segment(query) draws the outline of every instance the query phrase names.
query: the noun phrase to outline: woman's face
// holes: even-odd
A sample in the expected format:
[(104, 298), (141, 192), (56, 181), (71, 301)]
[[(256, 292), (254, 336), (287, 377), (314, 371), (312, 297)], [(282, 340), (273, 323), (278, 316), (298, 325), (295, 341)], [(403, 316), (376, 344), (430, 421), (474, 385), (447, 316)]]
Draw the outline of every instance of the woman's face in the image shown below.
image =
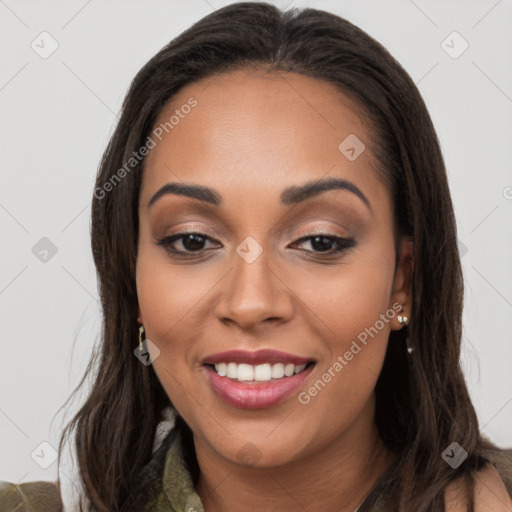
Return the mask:
[[(412, 253), (410, 244), (399, 245), (400, 262), (395, 270), (392, 204), (388, 188), (378, 178), (370, 148), (371, 133), (347, 98), (330, 84), (297, 74), (242, 70), (201, 81), (183, 88), (161, 112), (152, 136), (155, 145), (146, 158), (139, 206), (140, 230), (136, 273), (140, 320), (160, 353), (152, 364), (172, 403), (194, 432), (196, 446), (236, 463), (271, 467), (288, 463), (344, 443), (352, 443), (374, 431), (374, 388), (384, 360), (390, 329), (400, 329), (397, 319), (398, 304), (410, 313), (409, 274), (405, 256)], [(196, 198), (178, 192), (184, 185), (202, 188)], [(307, 193), (309, 185), (328, 184)], [(170, 240), (176, 233), (196, 234)]]

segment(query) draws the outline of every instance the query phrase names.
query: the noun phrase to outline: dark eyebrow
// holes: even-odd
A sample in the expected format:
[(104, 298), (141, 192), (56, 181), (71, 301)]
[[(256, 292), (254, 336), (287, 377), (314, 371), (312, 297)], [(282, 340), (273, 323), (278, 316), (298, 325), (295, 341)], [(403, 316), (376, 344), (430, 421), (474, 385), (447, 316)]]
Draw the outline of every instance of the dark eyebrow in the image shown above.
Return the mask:
[(148, 204), (148, 208), (152, 206), (159, 198), (165, 195), (170, 194), (182, 195), (210, 203), (218, 207), (222, 202), (221, 196), (211, 188), (203, 186), (193, 185), (189, 185), (178, 183), (168, 183), (162, 187), (153, 195)]
[[(333, 178), (325, 178), (320, 180), (311, 181), (299, 186), (293, 186), (286, 189), (280, 194), (281, 202), (285, 205), (295, 204), (306, 200), (330, 190), (346, 190), (353, 193), (362, 200), (367, 207), (371, 210), (370, 204), (368, 200), (358, 187), (345, 179)], [(219, 193), (207, 186), (190, 185), (178, 183), (168, 183), (162, 187), (153, 195), (148, 204), (148, 209), (161, 197), (168, 194), (182, 195), (218, 206), (222, 205), (222, 199)]]
[(308, 182), (300, 186), (293, 186), (284, 190), (281, 194), (281, 202), (286, 205), (295, 204), (316, 196), (326, 191), (333, 190), (346, 190), (354, 194), (361, 199), (366, 206), (371, 210), (370, 202), (358, 187), (352, 183), (344, 179), (336, 178), (331, 177)]

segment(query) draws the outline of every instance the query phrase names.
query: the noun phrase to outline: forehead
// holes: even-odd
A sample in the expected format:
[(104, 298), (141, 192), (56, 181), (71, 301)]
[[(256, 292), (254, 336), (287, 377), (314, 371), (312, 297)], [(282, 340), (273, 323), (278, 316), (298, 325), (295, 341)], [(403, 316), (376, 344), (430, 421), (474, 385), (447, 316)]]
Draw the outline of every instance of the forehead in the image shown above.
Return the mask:
[[(261, 69), (244, 69), (221, 74), (193, 83), (181, 89), (161, 111), (152, 132), (160, 128), (159, 137), (152, 136), (156, 145), (148, 154), (144, 165), (143, 196), (170, 181), (194, 182), (220, 189), (230, 189), (240, 191), (264, 192), (270, 187), (284, 188), (289, 185), (331, 176), (349, 179), (368, 191), (378, 186), (371, 151), (371, 131), (358, 107), (333, 84), (295, 73), (281, 72), (269, 73)], [(345, 153), (355, 147), (357, 159), (353, 159), (354, 153)]]

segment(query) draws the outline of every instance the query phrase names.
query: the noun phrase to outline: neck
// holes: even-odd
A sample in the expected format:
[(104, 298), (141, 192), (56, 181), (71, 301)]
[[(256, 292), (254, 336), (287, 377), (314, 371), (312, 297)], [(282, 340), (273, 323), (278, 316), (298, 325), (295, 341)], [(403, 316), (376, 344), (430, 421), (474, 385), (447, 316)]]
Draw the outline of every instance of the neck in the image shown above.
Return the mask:
[(295, 512), (299, 510), (318, 510), (342, 512), (353, 512), (364, 500), (378, 479), (389, 466), (395, 457), (385, 446), (379, 436), (373, 418), (374, 407), (371, 403), (371, 415), (362, 413), (362, 417), (355, 421), (349, 429), (313, 454), (277, 467), (246, 467), (228, 460), (194, 437), (200, 473), (196, 490), (202, 501), (205, 511), (226, 512), (253, 512), (257, 510), (273, 510), (281, 512)]

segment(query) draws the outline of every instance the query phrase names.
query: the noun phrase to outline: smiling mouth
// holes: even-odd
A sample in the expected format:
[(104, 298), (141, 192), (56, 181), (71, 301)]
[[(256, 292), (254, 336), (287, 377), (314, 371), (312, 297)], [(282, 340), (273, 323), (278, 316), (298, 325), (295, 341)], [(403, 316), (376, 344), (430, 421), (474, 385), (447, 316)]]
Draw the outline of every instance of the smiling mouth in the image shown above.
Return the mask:
[(314, 364), (313, 360), (307, 363), (298, 365), (290, 363), (266, 363), (254, 365), (244, 363), (228, 362), (222, 362), (215, 364), (208, 364), (204, 365), (211, 368), (221, 377), (226, 377), (235, 381), (248, 383), (269, 382), (288, 378), (301, 373)]

